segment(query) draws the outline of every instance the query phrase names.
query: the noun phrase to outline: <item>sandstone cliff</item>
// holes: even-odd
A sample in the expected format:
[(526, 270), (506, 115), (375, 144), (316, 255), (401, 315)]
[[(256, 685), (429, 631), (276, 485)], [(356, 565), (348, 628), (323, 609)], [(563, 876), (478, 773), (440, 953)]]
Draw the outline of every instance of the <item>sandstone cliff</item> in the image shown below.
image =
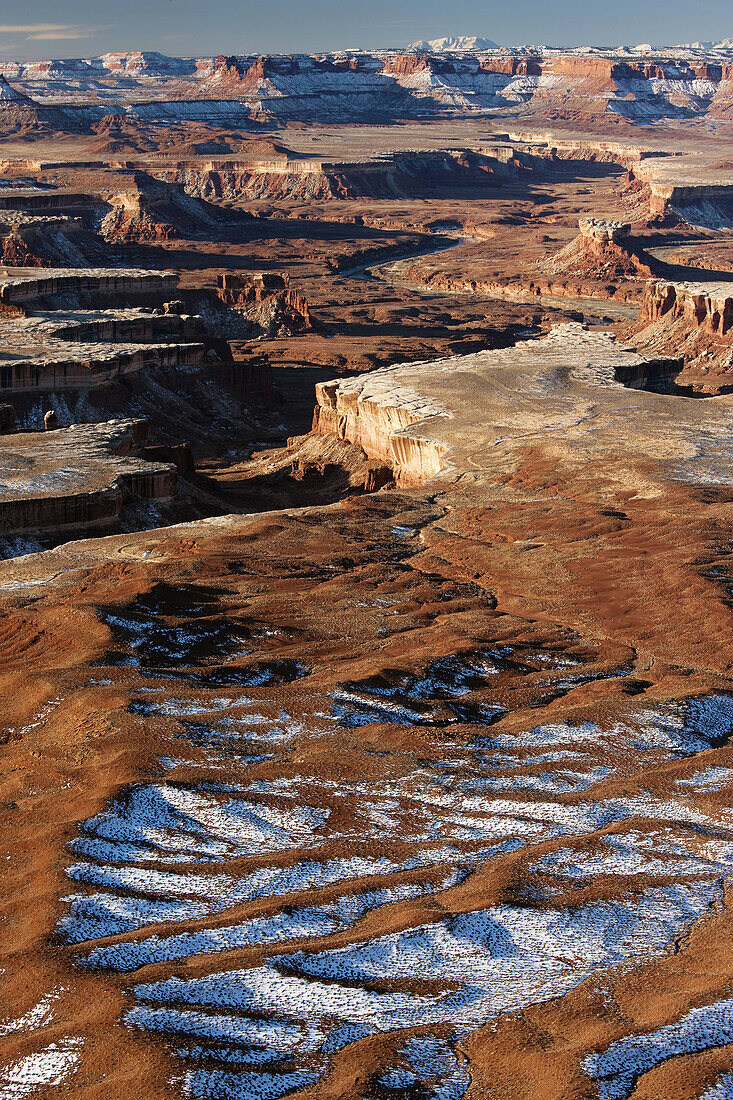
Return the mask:
[(733, 284), (726, 283), (656, 282), (647, 283), (638, 321), (627, 328), (626, 336), (645, 352), (674, 354), (683, 357), (685, 365), (678, 378), (679, 384), (688, 386), (699, 393), (719, 393), (733, 391)]
[(394, 368), (384, 368), (371, 374), (351, 379), (317, 384), (313, 429), (320, 434), (334, 434), (340, 439), (360, 446), (368, 456), (392, 467), (397, 485), (405, 486), (418, 484), (440, 472), (447, 447), (443, 443), (423, 437), (415, 426), (429, 418), (446, 415), (442, 407), (419, 395), (408, 386), (394, 382)]
[(628, 223), (590, 218), (582, 218), (579, 222), (579, 235), (572, 242), (550, 257), (541, 265), (544, 271), (551, 274), (564, 274), (606, 281), (620, 279), (644, 279), (652, 277), (652, 269), (642, 251), (630, 237), (631, 227)]
[(253, 272), (245, 275), (226, 273), (219, 275), (217, 295), (224, 304), (241, 312), (264, 336), (287, 335), (311, 329), (312, 323), (309, 305), (304, 296), (290, 285), (288, 273)]

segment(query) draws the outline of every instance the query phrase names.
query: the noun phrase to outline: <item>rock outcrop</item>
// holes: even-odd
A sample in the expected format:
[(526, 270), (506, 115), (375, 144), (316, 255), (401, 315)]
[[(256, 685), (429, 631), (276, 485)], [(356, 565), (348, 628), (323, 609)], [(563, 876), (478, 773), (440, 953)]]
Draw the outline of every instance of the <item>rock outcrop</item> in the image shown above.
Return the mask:
[(0, 275), (0, 303), (7, 305), (38, 308), (57, 296), (74, 297), (80, 302), (106, 296), (114, 296), (119, 300), (149, 298), (157, 296), (169, 296), (177, 288), (179, 277), (174, 271), (150, 271), (135, 269), (69, 269), (59, 268), (48, 274), (7, 276)]
[(50, 261), (35, 253), (17, 230), (4, 235), (0, 243), (0, 263), (5, 266), (16, 267), (43, 267), (50, 266)]
[(42, 106), (21, 90), (8, 83), (6, 76), (0, 73), (0, 135), (24, 134), (33, 135), (62, 131), (69, 128), (72, 119), (60, 108)]
[[(457, 113), (481, 114), (495, 110), (575, 122), (601, 118), (612, 127), (707, 116), (728, 120), (733, 112), (733, 55), (728, 51), (677, 49), (650, 58), (646, 50), (613, 49), (489, 48), (482, 39), (472, 48), (458, 49), (453, 44), (471, 39), (445, 39), (445, 47), (439, 50), (424, 42), (404, 51), (352, 51), (336, 53), (185, 58), (151, 58), (143, 63), (132, 55), (105, 55), (101, 58), (57, 60), (31, 63), (5, 62), (1, 70), (17, 84), (0, 120), (10, 130), (42, 126), (54, 109), (35, 105), (25, 93), (39, 89), (51, 99), (55, 91), (65, 97), (73, 87), (81, 100), (56, 114), (62, 125), (91, 128), (112, 114), (108, 146), (115, 152), (128, 120), (154, 124), (192, 121), (239, 127), (262, 123), (383, 121)], [(120, 92), (132, 93), (128, 104), (119, 107)], [(106, 103), (99, 104), (99, 89), (104, 89)]]
[(188, 164), (164, 172), (166, 178), (183, 186), (189, 195), (206, 199), (269, 199), (334, 200), (364, 198), (380, 198), (389, 199), (436, 194), (447, 188), (459, 186), (494, 187), (512, 174), (507, 167), (507, 158), (496, 156), (494, 151), (478, 152), (429, 151), (376, 154), (371, 159), (335, 160), (301, 159), (284, 157), (217, 162), (200, 165)]
[(112, 208), (101, 223), (100, 232), (105, 241), (109, 243), (147, 243), (177, 238), (180, 234), (175, 227), (166, 221), (157, 219), (154, 211), (150, 209), (149, 202), (141, 194), (123, 194), (115, 196), (111, 199)]
[[(177, 287), (178, 277), (173, 273), (116, 270), (54, 271), (33, 276), (26, 273), (0, 280), (0, 306), (5, 305), (9, 314), (0, 319), (0, 389), (3, 393), (79, 391), (93, 389), (144, 369), (197, 367), (203, 363), (206, 349), (201, 339), (205, 334), (201, 319), (175, 313), (155, 313), (138, 309), (84, 310), (78, 304), (107, 297), (138, 300), (150, 294), (154, 302)], [(66, 309), (42, 311), (53, 303)], [(33, 315), (23, 316), (33, 306)]]
[(0, 540), (21, 533), (51, 534), (64, 530), (105, 530), (118, 519), (124, 506), (134, 500), (169, 501), (177, 491), (178, 473), (175, 463), (136, 457), (144, 452), (147, 429), (145, 421), (123, 420), (103, 424), (79, 425), (38, 433), (22, 432), (0, 436)]
[(444, 443), (423, 437), (415, 426), (429, 418), (446, 415), (444, 409), (436, 403), (422, 397), (401, 381), (398, 368), (383, 368), (371, 374), (345, 380), (316, 384), (317, 404), (314, 413), (313, 430), (321, 434), (332, 434), (343, 440), (360, 446), (367, 455), (391, 467), (397, 484), (403, 486), (418, 484), (440, 472), (447, 448)]
[(262, 272), (252, 272), (246, 274), (224, 273), (218, 276), (218, 297), (227, 306), (241, 311), (261, 335), (273, 336), (305, 331), (312, 327), (312, 320), (308, 303), (304, 296), (290, 285), (288, 273)]
[(678, 283), (653, 282), (649, 285), (642, 303), (639, 323), (652, 323), (666, 317), (670, 321), (681, 318), (687, 321), (690, 327), (706, 331), (710, 336), (727, 337), (733, 344), (733, 284), (699, 283), (686, 282)]
[(81, 241), (86, 237), (91, 238), (91, 234), (86, 234), (82, 218), (63, 214), (34, 213), (20, 210), (0, 211), (0, 265), (26, 268), (66, 265), (71, 261), (80, 266), (88, 260)]
[[(524, 342), (512, 347), (430, 362), (383, 367), (367, 375), (317, 384), (313, 429), (360, 445), (367, 455), (392, 466), (397, 486), (415, 486), (429, 479), (453, 480), (460, 469), (480, 467), (481, 448), (524, 438), (533, 413), (503, 409), (502, 388), (506, 385), (519, 392), (527, 386), (526, 410), (533, 408), (535, 399), (542, 404), (543, 430), (555, 431), (598, 414), (592, 410), (618, 402), (637, 408), (625, 391), (664, 386), (679, 369), (680, 362), (669, 356), (643, 355), (606, 333), (593, 333), (579, 323), (558, 325), (544, 339)], [(563, 398), (548, 400), (549, 393), (557, 394), (562, 379)], [(496, 406), (488, 402), (487, 393), (496, 396)]]
[(680, 282), (676, 283), (656, 281), (647, 283), (638, 321), (627, 329), (626, 336), (645, 352), (676, 354), (684, 359), (685, 366), (678, 379), (679, 384), (687, 385), (697, 392), (708, 393), (729, 392), (733, 387), (733, 283)]
[(580, 234), (575, 239), (542, 264), (543, 270), (551, 274), (564, 274), (599, 280), (606, 282), (621, 279), (645, 279), (652, 276), (652, 269), (641, 251), (630, 238), (631, 228), (629, 223), (582, 217), (579, 221)]

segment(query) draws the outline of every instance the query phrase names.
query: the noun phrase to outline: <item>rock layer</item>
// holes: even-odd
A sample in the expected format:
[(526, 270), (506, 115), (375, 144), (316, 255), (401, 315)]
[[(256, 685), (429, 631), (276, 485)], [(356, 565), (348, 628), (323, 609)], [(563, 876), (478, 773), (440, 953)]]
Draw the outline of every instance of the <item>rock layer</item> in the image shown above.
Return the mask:
[(647, 284), (638, 321), (626, 330), (628, 336), (642, 351), (660, 354), (665, 352), (683, 357), (686, 365), (679, 377), (680, 384), (688, 385), (698, 392), (713, 393), (728, 392), (733, 385), (733, 283), (697, 283), (689, 282), (671, 283), (654, 281)]
[(176, 464), (134, 457), (143, 451), (147, 432), (145, 422), (118, 420), (106, 424), (82, 425), (40, 433), (17, 433), (0, 436), (0, 538), (4, 540), (21, 533), (56, 534), (65, 529), (73, 532), (109, 528), (119, 517), (124, 506), (135, 500), (170, 501), (176, 494), (178, 475)]

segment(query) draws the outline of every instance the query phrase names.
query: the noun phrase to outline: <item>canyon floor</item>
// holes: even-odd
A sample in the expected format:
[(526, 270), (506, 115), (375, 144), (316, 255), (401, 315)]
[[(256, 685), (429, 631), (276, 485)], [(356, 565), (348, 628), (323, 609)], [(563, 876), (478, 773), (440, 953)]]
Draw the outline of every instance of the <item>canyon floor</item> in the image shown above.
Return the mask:
[(733, 125), (557, 123), (457, 117), (395, 124), (233, 127), (112, 121), (113, 135), (12, 131), (0, 143), (0, 401), (9, 404), (0, 443), (0, 1100), (30, 1097), (357, 1100), (714, 1100), (733, 1095), (733, 619)]

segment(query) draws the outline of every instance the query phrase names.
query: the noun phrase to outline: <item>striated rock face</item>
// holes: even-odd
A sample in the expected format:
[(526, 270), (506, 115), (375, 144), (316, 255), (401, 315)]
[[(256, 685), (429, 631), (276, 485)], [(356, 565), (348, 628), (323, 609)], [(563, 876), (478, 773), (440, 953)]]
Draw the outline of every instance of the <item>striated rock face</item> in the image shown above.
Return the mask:
[(2, 239), (0, 257), (0, 261), (4, 266), (19, 267), (44, 267), (49, 266), (49, 261), (36, 254), (19, 233), (15, 232), (7, 235)]
[(185, 164), (162, 173), (171, 182), (180, 184), (190, 196), (207, 199), (275, 199), (280, 198), (316, 200), (363, 198), (389, 198), (431, 195), (441, 188), (465, 185), (486, 186), (509, 175), (505, 162), (511, 154), (501, 147), (501, 158), (493, 147), (486, 152), (407, 151), (386, 155), (379, 154), (368, 160), (330, 160), (290, 159), (285, 156), (197, 165)]
[(678, 283), (653, 282), (648, 285), (642, 302), (639, 322), (649, 324), (666, 317), (670, 321), (681, 318), (692, 328), (702, 330), (718, 338), (726, 338), (728, 342), (733, 343), (733, 284), (699, 283), (686, 282)]
[(674, 283), (655, 281), (646, 285), (638, 321), (628, 329), (627, 335), (643, 352), (666, 353), (682, 356), (685, 365), (678, 378), (679, 384), (688, 386), (697, 392), (714, 394), (731, 391), (733, 387), (733, 283), (702, 283), (684, 282)]
[[(100, 58), (2, 64), (2, 72), (30, 92), (40, 91), (44, 98), (67, 97), (72, 87), (82, 102), (64, 109), (43, 107), (16, 87), (4, 99), (0, 94), (0, 129), (7, 131), (93, 127), (112, 110), (109, 151), (114, 151), (126, 121), (138, 119), (153, 123), (201, 121), (242, 128), (254, 122), (357, 122), (433, 116), (447, 112), (483, 113), (489, 110), (526, 109), (539, 118), (604, 118), (612, 124), (643, 123), (708, 116), (728, 120), (733, 110), (733, 68), (730, 54), (680, 49), (654, 59), (630, 55), (627, 48), (594, 52), (520, 47), (515, 49), (453, 46), (471, 39), (444, 39), (447, 45), (439, 50), (425, 41), (401, 52), (390, 51), (254, 56), (222, 56), (197, 59), (107, 54)], [(132, 102), (119, 106), (127, 93)]]
[(139, 298), (157, 294), (168, 294), (176, 289), (178, 284), (178, 275), (170, 271), (158, 272), (133, 269), (65, 269), (59, 268), (49, 274), (0, 278), (0, 304), (38, 307), (45, 299), (58, 295), (125, 295)]
[(310, 309), (305, 296), (290, 286), (288, 273), (253, 272), (244, 275), (225, 273), (218, 276), (218, 296), (224, 304), (242, 311), (247, 318), (269, 335), (284, 334), (303, 331), (312, 328)]
[(4, 75), (0, 74), (0, 134), (24, 134), (33, 135), (65, 130), (72, 120), (63, 109), (42, 106), (29, 96), (16, 87), (10, 85)]
[(360, 446), (369, 457), (383, 462), (391, 467), (398, 486), (418, 485), (440, 471), (447, 448), (443, 443), (421, 437), (418, 432), (410, 432), (410, 427), (429, 418), (447, 415), (441, 406), (419, 395), (401, 380), (392, 367), (352, 379), (316, 384), (317, 405), (314, 413), (313, 430), (321, 434), (334, 434), (340, 439)]
[[(158, 297), (177, 288), (178, 275), (168, 272), (54, 269), (51, 273), (33, 275), (26, 273), (0, 281), (0, 303), (9, 311), (0, 318), (0, 390), (7, 393), (91, 390), (119, 378), (151, 368), (194, 368), (204, 363), (205, 347), (198, 339), (204, 334), (201, 318), (175, 314), (158, 315), (147, 309), (87, 310), (70, 306), (91, 297)], [(60, 299), (65, 308), (60, 313), (42, 308)], [(25, 311), (32, 309), (32, 316), (24, 316)]]
[(264, 120), (351, 121), (372, 117), (423, 115), (443, 111), (482, 111), (528, 104), (533, 110), (589, 117), (601, 115), (633, 123), (730, 110), (730, 66), (678, 57), (652, 61), (609, 53), (605, 57), (546, 50), (527, 56), (527, 50), (486, 52), (479, 47), (462, 52), (449, 47), (436, 52), (428, 43), (418, 43), (410, 52), (313, 56), (308, 55), (218, 58), (210, 72), (203, 71), (197, 94), (215, 96), (227, 92), (249, 107), (253, 117)]

